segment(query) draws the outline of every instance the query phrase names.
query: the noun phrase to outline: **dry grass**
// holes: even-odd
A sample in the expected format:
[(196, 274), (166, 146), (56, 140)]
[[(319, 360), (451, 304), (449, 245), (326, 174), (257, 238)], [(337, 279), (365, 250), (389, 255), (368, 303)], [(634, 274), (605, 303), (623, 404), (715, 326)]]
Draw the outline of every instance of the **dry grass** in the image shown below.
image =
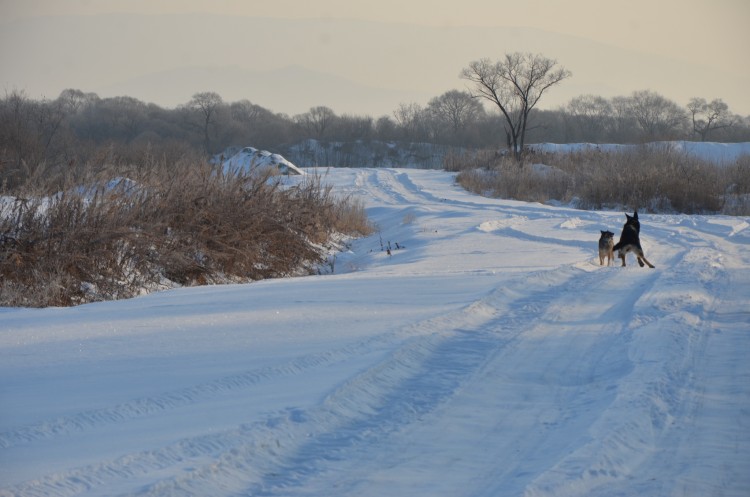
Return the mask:
[[(347, 199), (339, 200), (315, 176), (294, 187), (284, 187), (272, 177), (223, 175), (220, 170), (205, 163), (186, 162), (177, 164), (159, 164), (140, 170), (123, 171), (122, 167), (86, 177), (86, 189), (72, 187), (72, 179), (28, 183), (23, 191), (11, 192), (0, 208), (0, 306), (64, 306), (99, 300), (129, 297), (168, 284), (194, 285), (227, 281), (247, 281), (293, 275), (324, 260), (319, 248), (334, 234), (364, 235), (371, 231), (362, 205)], [(135, 184), (122, 182), (117, 186), (96, 177), (111, 177), (116, 173), (130, 173), (140, 179)], [(63, 193), (49, 196), (49, 190), (64, 185)]]
[(619, 208), (636, 209), (653, 212), (708, 213), (720, 213), (738, 215), (750, 215), (750, 157), (742, 157), (733, 165), (719, 167), (705, 161), (667, 150), (652, 150), (645, 148), (632, 152), (605, 152), (589, 151), (578, 153), (547, 154), (533, 156), (536, 165), (526, 163), (521, 166), (511, 159), (499, 157), (486, 169), (476, 169), (476, 160), (469, 160), (457, 177), (457, 181), (469, 191), (495, 197), (544, 202), (551, 200), (576, 203), (579, 207), (589, 209)]

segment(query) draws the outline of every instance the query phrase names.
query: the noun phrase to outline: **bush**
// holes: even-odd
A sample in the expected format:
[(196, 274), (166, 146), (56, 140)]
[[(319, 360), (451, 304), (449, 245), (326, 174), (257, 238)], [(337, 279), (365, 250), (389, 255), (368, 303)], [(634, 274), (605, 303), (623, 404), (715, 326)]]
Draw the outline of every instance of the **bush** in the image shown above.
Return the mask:
[(718, 166), (671, 150), (642, 147), (635, 151), (607, 152), (590, 150), (582, 152), (532, 155), (537, 164), (524, 163), (520, 165), (510, 158), (498, 157), (488, 169), (481, 172), (474, 168), (476, 161), (468, 160), (464, 167), (453, 162), (450, 167), (461, 170), (456, 181), (470, 191), (496, 197), (543, 202), (552, 199), (563, 202), (575, 202), (577, 206), (588, 209), (623, 208), (655, 212), (706, 213), (721, 213), (739, 215), (750, 215), (749, 197), (750, 191), (750, 158), (742, 157), (732, 166)]
[(312, 272), (314, 265), (325, 260), (321, 247), (335, 233), (363, 235), (371, 231), (361, 205), (346, 199), (338, 201), (316, 176), (288, 188), (271, 175), (223, 175), (220, 169), (204, 163), (162, 164), (150, 166), (137, 182), (121, 179), (113, 181), (91, 180), (84, 189), (67, 184), (62, 193), (44, 197), (39, 192), (50, 189), (48, 184), (28, 184), (26, 190), (4, 198), (0, 212), (0, 305), (13, 306), (73, 305), (89, 301), (130, 297), (151, 289), (178, 284), (191, 285), (232, 281), (249, 281)]

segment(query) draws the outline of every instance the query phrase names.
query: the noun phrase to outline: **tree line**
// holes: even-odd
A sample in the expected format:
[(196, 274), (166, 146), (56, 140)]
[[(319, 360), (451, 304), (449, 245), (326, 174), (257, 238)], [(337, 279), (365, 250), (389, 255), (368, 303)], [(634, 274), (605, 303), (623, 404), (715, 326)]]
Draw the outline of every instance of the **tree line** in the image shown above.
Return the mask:
[[(310, 139), (326, 142), (417, 142), (472, 149), (513, 149), (523, 144), (544, 142), (635, 143), (676, 139), (727, 142), (750, 141), (750, 116), (735, 115), (721, 99), (694, 98), (683, 106), (651, 90), (638, 90), (629, 95), (610, 98), (583, 94), (554, 110), (541, 110), (535, 106), (544, 90), (571, 75), (563, 69), (555, 67), (555, 60), (530, 58), (529, 54), (510, 54), (494, 63), (486, 59), (472, 62), (460, 75), (474, 85), (471, 90), (450, 90), (429, 100), (427, 104), (402, 103), (389, 114), (378, 117), (337, 113), (327, 106), (317, 106), (297, 115), (278, 113), (246, 100), (227, 102), (216, 92), (198, 92), (187, 102), (174, 108), (165, 108), (127, 96), (104, 98), (75, 89), (66, 89), (55, 99), (32, 99), (22, 91), (7, 92), (0, 100), (0, 177), (5, 185), (39, 164), (64, 168), (112, 156), (129, 161), (142, 160), (144, 156), (176, 157), (188, 153), (215, 155), (232, 146), (252, 146), (282, 153), (291, 145)], [(508, 108), (501, 86), (493, 86), (499, 74), (516, 78), (518, 68), (529, 70), (531, 75), (539, 74), (541, 62), (544, 76), (520, 95), (527, 100), (519, 108)], [(511, 80), (511, 84), (525, 83)]]

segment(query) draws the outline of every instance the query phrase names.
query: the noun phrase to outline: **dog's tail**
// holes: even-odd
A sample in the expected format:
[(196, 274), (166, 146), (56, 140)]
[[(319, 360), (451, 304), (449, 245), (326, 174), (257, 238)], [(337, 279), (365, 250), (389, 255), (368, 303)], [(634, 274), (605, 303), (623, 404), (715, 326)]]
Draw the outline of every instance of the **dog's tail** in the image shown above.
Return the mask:
[(620, 241), (614, 245), (613, 250), (613, 251), (617, 251), (624, 247), (625, 243), (624, 243), (621, 241)]

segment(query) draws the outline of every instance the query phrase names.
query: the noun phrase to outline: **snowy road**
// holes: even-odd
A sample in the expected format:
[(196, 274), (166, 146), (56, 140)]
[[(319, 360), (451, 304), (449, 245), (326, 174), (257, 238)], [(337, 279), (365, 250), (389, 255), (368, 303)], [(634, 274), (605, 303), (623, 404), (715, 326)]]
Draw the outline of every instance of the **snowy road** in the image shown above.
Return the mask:
[(655, 268), (599, 266), (596, 245), (600, 228), (620, 233), (623, 212), (591, 212), (472, 196), (453, 184), (452, 175), (441, 171), (378, 169), (334, 169), (324, 176), (340, 193), (361, 196), (380, 231), (356, 242), (330, 264), (335, 274), (228, 286), (179, 289), (125, 301), (93, 304), (69, 309), (0, 309), (0, 496), (194, 495), (281, 496), (745, 496), (750, 495), (750, 227), (748, 218), (641, 214), (643, 248)]

